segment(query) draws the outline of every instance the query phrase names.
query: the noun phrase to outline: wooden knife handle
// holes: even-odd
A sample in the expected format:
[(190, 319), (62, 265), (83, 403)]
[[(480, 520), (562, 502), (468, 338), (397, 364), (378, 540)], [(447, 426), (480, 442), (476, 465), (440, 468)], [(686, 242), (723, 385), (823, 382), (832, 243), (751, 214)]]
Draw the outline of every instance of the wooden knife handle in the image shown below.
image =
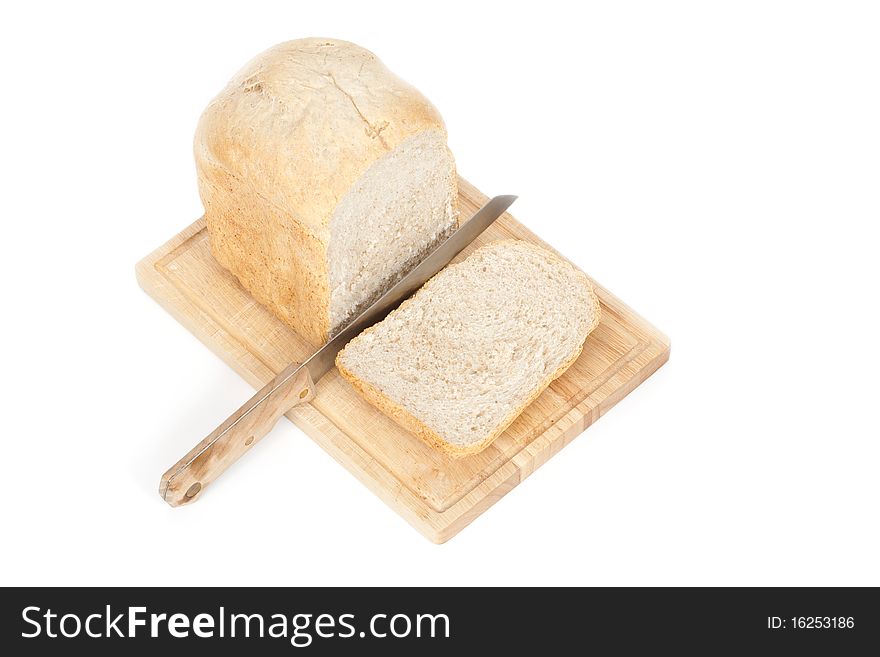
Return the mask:
[(167, 503), (174, 507), (196, 501), (204, 489), (209, 484), (270, 431), (282, 415), (295, 405), (311, 401), (315, 395), (314, 383), (307, 368), (292, 364), (259, 391), (246, 403), (174, 465), (162, 476), (159, 493)]

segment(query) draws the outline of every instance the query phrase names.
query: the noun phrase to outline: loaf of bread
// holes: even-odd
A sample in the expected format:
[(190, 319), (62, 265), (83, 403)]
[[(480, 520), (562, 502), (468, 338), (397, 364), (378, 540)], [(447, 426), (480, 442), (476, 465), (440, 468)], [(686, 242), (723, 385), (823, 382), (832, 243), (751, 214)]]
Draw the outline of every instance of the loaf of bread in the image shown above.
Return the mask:
[(320, 345), (363, 310), (457, 227), (457, 179), (453, 157), (447, 146), (445, 126), (436, 109), (419, 92), (390, 72), (372, 53), (353, 44), (333, 39), (303, 39), (277, 45), (250, 61), (207, 107), (198, 124), (194, 147), (199, 184), (213, 256), (236, 277), (251, 294), (307, 340)]
[(599, 303), (586, 276), (551, 252), (520, 240), (504, 240), (481, 247), (465, 260), (444, 269), (381, 322), (363, 331), (336, 356), (337, 369), (363, 397), (420, 438), (454, 456), (476, 453), (491, 444), (538, 395), (576, 360), (588, 335), (599, 322)]

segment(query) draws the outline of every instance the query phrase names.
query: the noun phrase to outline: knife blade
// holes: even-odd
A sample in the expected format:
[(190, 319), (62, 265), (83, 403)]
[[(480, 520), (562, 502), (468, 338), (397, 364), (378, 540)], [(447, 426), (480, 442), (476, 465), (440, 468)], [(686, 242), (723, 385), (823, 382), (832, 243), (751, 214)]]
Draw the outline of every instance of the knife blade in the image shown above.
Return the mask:
[(366, 328), (380, 321), (444, 267), (509, 208), (517, 196), (495, 196), (379, 298), (305, 361), (289, 365), (217, 428), (164, 473), (160, 482), (159, 494), (171, 507), (186, 504), (199, 499), (201, 491), (271, 430), (283, 414), (295, 405), (311, 401), (315, 395), (315, 382), (334, 367), (336, 355), (348, 342)]

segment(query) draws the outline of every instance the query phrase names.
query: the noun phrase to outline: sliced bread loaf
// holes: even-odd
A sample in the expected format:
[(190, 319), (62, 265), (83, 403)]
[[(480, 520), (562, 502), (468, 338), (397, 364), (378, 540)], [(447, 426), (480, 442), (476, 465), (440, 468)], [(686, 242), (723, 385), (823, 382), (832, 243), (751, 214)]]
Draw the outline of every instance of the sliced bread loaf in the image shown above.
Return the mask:
[(336, 357), (337, 368), (362, 396), (419, 437), (455, 457), (475, 453), (490, 445), (545, 388), (577, 359), (585, 340), (599, 321), (599, 303), (586, 276), (551, 252), (520, 240), (502, 240), (482, 247), (460, 263), (448, 266), (381, 322), (369, 328), (351, 341)]
[(283, 43), (262, 53), (246, 65), (208, 106), (199, 122), (194, 147), (199, 186), (213, 255), (252, 295), (313, 344), (319, 345), (377, 298), (457, 226), (457, 178), (442, 119), (431, 102), (387, 69), (370, 51), (341, 40), (312, 38)]

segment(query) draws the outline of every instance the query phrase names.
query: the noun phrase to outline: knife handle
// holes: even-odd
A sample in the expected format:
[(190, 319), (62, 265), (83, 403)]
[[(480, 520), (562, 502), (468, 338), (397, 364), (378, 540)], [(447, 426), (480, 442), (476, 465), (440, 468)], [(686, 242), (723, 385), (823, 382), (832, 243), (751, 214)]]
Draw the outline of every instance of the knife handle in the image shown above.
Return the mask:
[(190, 503), (198, 499), (205, 488), (270, 431), (284, 413), (297, 404), (310, 402), (315, 396), (314, 383), (307, 368), (293, 364), (284, 370), (166, 472), (161, 479), (159, 493), (167, 503), (174, 507)]

